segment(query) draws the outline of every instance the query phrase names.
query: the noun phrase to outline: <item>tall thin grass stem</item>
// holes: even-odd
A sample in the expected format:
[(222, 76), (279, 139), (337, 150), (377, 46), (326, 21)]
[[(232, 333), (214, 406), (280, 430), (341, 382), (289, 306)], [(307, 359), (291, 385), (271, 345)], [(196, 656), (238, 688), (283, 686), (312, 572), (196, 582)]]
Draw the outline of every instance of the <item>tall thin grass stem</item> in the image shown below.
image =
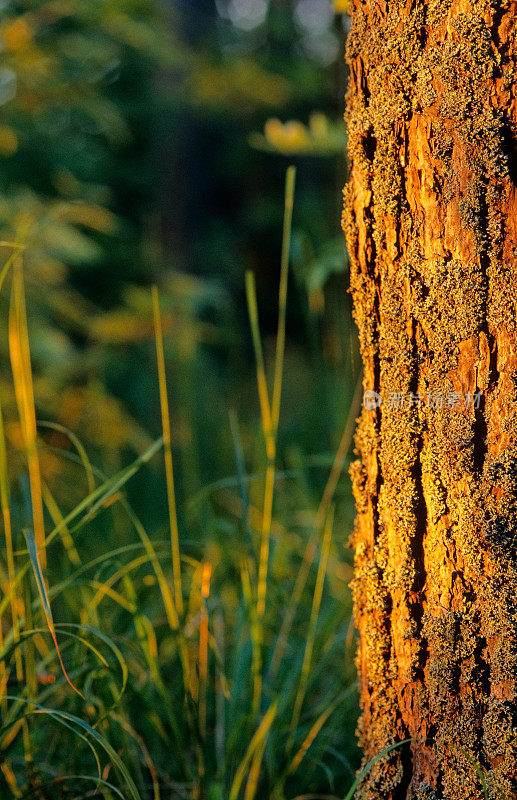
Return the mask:
[(210, 562), (206, 561), (203, 564), (201, 586), (201, 612), (199, 632), (199, 722), (200, 734), (203, 741), (206, 737), (207, 694), (208, 660), (208, 637), (209, 636), (207, 602), (210, 591), (210, 581), (212, 568)]
[(167, 391), (162, 327), (157, 286), (152, 286), (152, 293), (155, 339), (158, 369), (160, 400), (164, 448), (164, 454), (170, 527), (173, 568), (174, 594), (176, 607), (179, 617), (183, 617), (183, 603), (179, 538), (175, 492), (171, 440), (170, 416)]
[(272, 437), (272, 421), (263, 352), (259, 326), (255, 279), (253, 272), (247, 271), (245, 275), (245, 284), (249, 319), (256, 364), (257, 382), (263, 430), (268, 458), (272, 459), (275, 455)]
[(263, 628), (262, 619), (265, 613), (275, 476), (276, 440), (279, 420), (285, 345), (288, 272), (292, 225), (295, 179), (296, 169), (292, 166), (287, 169), (285, 193), (283, 234), (279, 292), (279, 304), (272, 399), (270, 404), (259, 325), (255, 283), (253, 273), (246, 272), (246, 290), (250, 322), (256, 362), (257, 380), (267, 458), (258, 577), (257, 596), (257, 626), (258, 646), (253, 670), (254, 677), (253, 708), (256, 714), (259, 709), (262, 690), (262, 662)]
[(37, 446), (37, 431), (27, 323), (23, 274), (23, 265), (21, 253), (17, 253), (13, 263), (13, 276), (9, 322), (9, 345), (15, 392), (23, 435), (28, 466), (34, 532), (35, 540), (42, 569), (46, 567), (46, 553), (41, 478)]
[(326, 521), (323, 538), (320, 558), (314, 593), (301, 673), (290, 725), (291, 736), (293, 735), (298, 723), (308, 683), (317, 624), (321, 602), (331, 542), (334, 517), (334, 509), (332, 505)]
[(246, 752), (237, 769), (229, 794), (228, 800), (237, 800), (250, 763), (255, 753), (267, 739), (272, 724), (275, 718), (278, 706), (277, 702), (274, 702), (268, 709), (259, 725), (250, 742)]
[(275, 366), (271, 415), (273, 429), (276, 433), (279, 421), (285, 344), (288, 274), (292, 232), (292, 223), (296, 170), (295, 166), (290, 166), (287, 171), (286, 177), (284, 211), (283, 233), (279, 295), (279, 306), (277, 336), (275, 358)]

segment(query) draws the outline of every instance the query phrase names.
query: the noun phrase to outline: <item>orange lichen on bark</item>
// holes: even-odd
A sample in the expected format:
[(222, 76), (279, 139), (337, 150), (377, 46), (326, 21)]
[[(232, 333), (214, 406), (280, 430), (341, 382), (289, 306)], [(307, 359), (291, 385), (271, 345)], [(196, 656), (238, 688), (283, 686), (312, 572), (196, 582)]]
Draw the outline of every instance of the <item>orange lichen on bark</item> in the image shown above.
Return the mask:
[(359, 730), (366, 761), (399, 740), (411, 737), (413, 742), (385, 755), (370, 771), (359, 792), (361, 800), (473, 800), (483, 797), (482, 774), (489, 800), (517, 800), (517, 69), (517, 2), (491, 0), (354, 0), (347, 55), (350, 71), (347, 119), (351, 168), (342, 218), (351, 260), (351, 285), (364, 369), (364, 389), (377, 391), (385, 400), (379, 408), (362, 411), (356, 438), (357, 458), (351, 470), (356, 507), (354, 603), (360, 642), (357, 659), (361, 690), (362, 715)]

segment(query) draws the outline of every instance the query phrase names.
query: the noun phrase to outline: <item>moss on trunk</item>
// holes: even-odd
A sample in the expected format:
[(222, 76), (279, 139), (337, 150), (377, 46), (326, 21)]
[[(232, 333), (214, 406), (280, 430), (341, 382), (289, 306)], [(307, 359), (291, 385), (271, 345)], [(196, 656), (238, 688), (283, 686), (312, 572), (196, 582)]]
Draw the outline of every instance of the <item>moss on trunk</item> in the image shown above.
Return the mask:
[(350, 78), (348, 101), (350, 179), (345, 191), (344, 223), (351, 260), (351, 282), (364, 368), (364, 388), (382, 396), (381, 406), (362, 410), (356, 440), (358, 459), (351, 468), (358, 514), (354, 536), (356, 556), (355, 613), (360, 635), (358, 658), (363, 713), (359, 729), (366, 760), (401, 738), (414, 737), (411, 744), (389, 753), (373, 768), (358, 794), (362, 799), (475, 800), (484, 796), (478, 770), (483, 771), (490, 800), (517, 799), (517, 19), (517, 3), (482, 0), (354, 0), (348, 55)]

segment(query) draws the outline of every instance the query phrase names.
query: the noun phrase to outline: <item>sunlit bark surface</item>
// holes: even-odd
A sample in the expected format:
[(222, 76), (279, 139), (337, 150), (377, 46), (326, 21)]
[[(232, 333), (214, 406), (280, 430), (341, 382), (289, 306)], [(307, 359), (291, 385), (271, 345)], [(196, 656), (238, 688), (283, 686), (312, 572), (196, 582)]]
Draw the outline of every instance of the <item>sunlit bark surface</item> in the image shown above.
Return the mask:
[(360, 734), (366, 760), (398, 741), (411, 736), (412, 742), (388, 753), (372, 768), (359, 793), (360, 799), (479, 800), (484, 797), (481, 774), (490, 800), (517, 799), (517, 325), (517, 3), (463, 0), (354, 0), (349, 41), (348, 146), (352, 172), (345, 193), (344, 223), (351, 260), (351, 282), (364, 368), (364, 388), (382, 396), (381, 407), (362, 410), (356, 441), (358, 457), (351, 469), (358, 514), (355, 532), (355, 613), (360, 636), (358, 659), (362, 707)]

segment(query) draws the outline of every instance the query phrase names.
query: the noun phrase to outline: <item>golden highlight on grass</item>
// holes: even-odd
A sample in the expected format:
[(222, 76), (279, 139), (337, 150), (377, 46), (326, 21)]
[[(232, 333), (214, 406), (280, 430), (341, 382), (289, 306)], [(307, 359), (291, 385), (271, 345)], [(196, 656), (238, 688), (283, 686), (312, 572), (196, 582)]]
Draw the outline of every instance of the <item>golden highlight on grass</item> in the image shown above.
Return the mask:
[(253, 800), (256, 795), (261, 768), (267, 742), (265, 738), (257, 748), (253, 756), (250, 767), (243, 800)]
[(279, 420), (285, 345), (288, 274), (296, 169), (291, 166), (287, 169), (285, 190), (283, 233), (279, 293), (278, 326), (277, 330), (272, 398), (270, 403), (260, 331), (254, 274), (248, 270), (246, 274), (246, 292), (250, 325), (256, 361), (257, 381), (267, 459), (259, 559), (257, 594), (257, 632), (253, 654), (254, 689), (253, 696), (253, 707), (256, 714), (259, 709), (262, 690), (262, 674), (263, 618), (266, 606), (267, 582), (275, 480), (276, 440)]
[(287, 169), (285, 190), (283, 234), (279, 291), (279, 304), (273, 391), (271, 410), (272, 425), (275, 435), (279, 424), (282, 381), (285, 347), (288, 275), (292, 228), (292, 217), (293, 213), (296, 169), (293, 165)]
[(183, 615), (183, 601), (179, 539), (172, 456), (170, 418), (167, 391), (162, 328), (159, 301), (158, 287), (152, 286), (152, 295), (155, 339), (157, 359), (164, 448), (164, 455), (166, 474), (167, 494), (169, 513), (174, 585), (174, 594), (177, 611), (180, 619)]
[(204, 561), (202, 571), (201, 596), (201, 613), (199, 629), (199, 726), (201, 738), (204, 740), (206, 736), (207, 692), (208, 666), (208, 637), (209, 636), (207, 602), (210, 591), (210, 583), (212, 567), (210, 562)]
[(229, 800), (237, 800), (241, 787), (246, 776), (246, 771), (256, 752), (261, 749), (263, 744), (265, 744), (278, 709), (278, 703), (276, 702), (270, 706), (253, 736), (250, 742), (245, 755), (238, 767), (229, 794)]
[(290, 725), (291, 736), (298, 725), (302, 706), (304, 700), (311, 667), (311, 662), (318, 618), (321, 602), (331, 542), (334, 517), (334, 510), (332, 506), (325, 525), (317, 576), (312, 605), (301, 673)]
[(272, 422), (262, 344), (259, 325), (255, 278), (253, 271), (247, 270), (245, 274), (245, 284), (248, 312), (256, 365), (257, 382), (263, 429), (268, 457), (274, 459), (274, 448), (272, 438)]
[(326, 708), (311, 727), (300, 748), (293, 758), (286, 773), (290, 775), (295, 773), (309, 749), (326, 722), (337, 707), (337, 701)]
[(80, 557), (69, 530), (65, 522), (58, 505), (50, 489), (46, 483), (42, 481), (42, 494), (45, 506), (55, 526), (60, 526), (61, 538), (71, 564), (75, 566), (79, 566), (81, 562)]
[(24, 440), (28, 466), (34, 533), (42, 569), (46, 566), (45, 536), (40, 468), (37, 447), (37, 432), (28, 334), (23, 276), (23, 265), (21, 253), (16, 253), (13, 263), (13, 274), (9, 323), (9, 347), (16, 399)]

